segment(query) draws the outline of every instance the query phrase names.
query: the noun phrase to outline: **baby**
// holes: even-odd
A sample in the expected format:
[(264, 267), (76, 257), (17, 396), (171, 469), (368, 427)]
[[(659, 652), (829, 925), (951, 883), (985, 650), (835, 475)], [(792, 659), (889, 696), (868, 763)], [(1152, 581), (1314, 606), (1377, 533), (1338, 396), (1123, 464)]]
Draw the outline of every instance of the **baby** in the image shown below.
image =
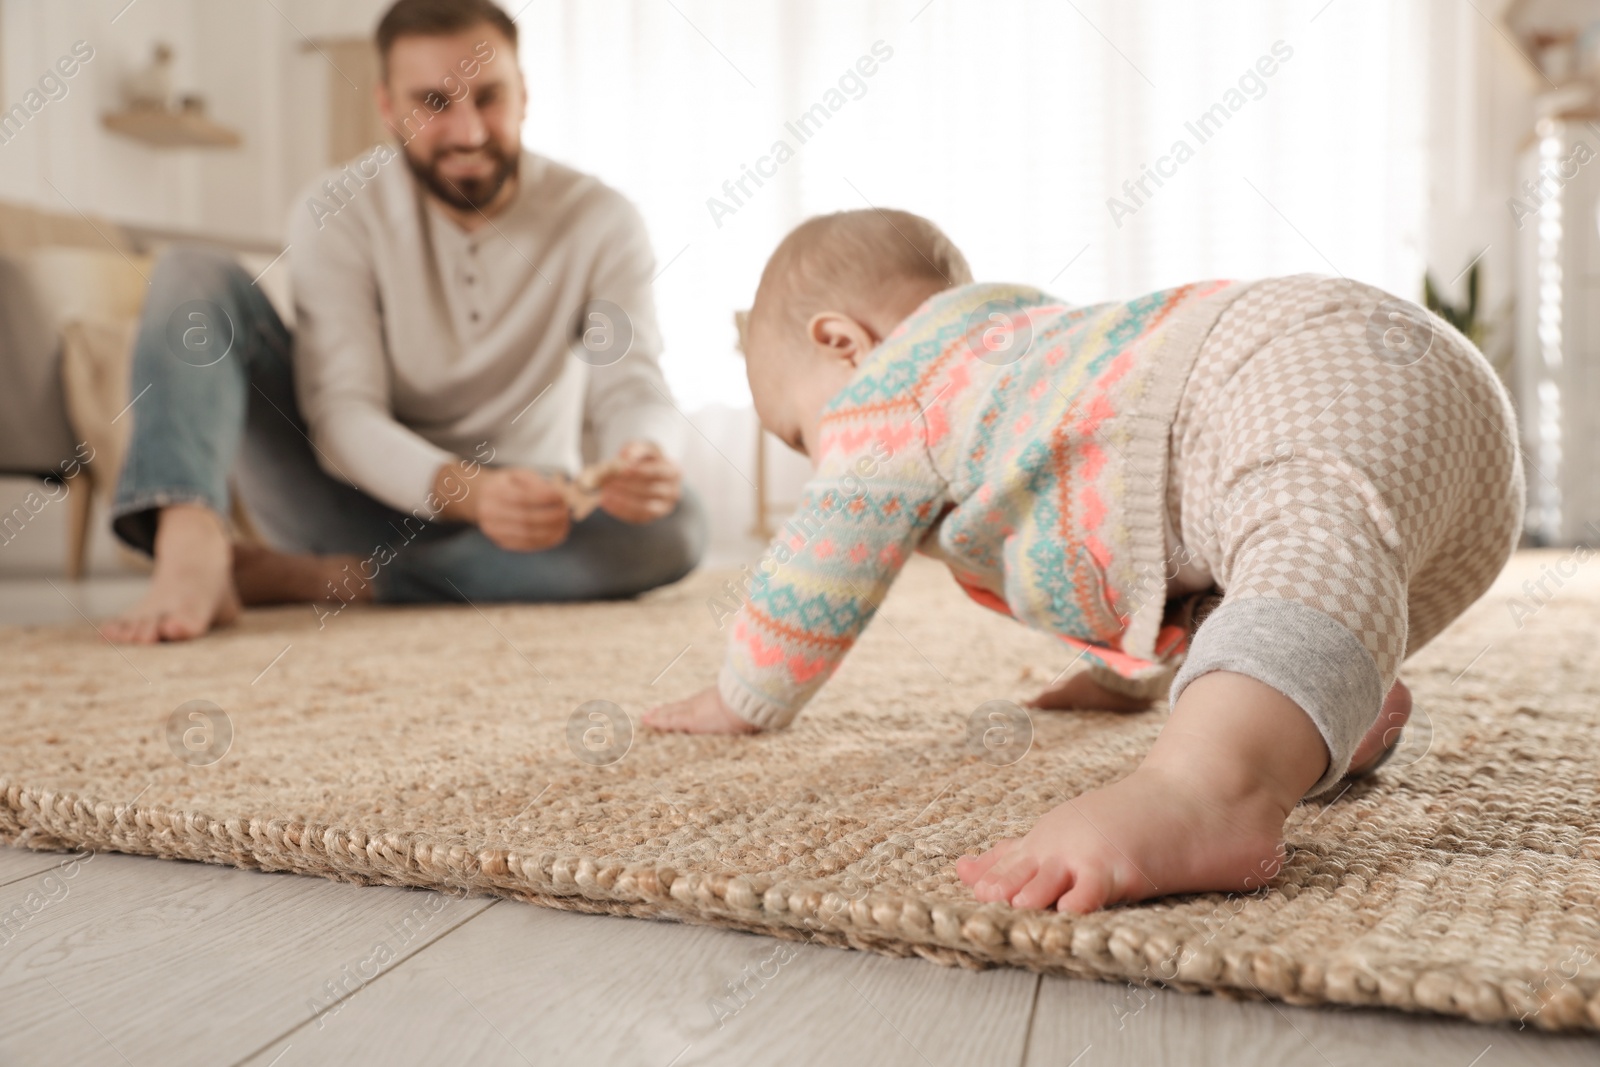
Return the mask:
[(798, 515), (776, 542), (738, 616), (717, 685), (646, 713), (657, 730), (735, 733), (785, 727), (840, 663), (913, 550), (941, 559), (973, 600), (1062, 639), (1088, 667), (1034, 699), (1039, 708), (1141, 709), (1166, 689), (1171, 714), (1141, 765), (1124, 779), (1060, 804), (1024, 835), (958, 861), (957, 872), (979, 900), (1080, 913), (1171, 892), (1257, 889), (1283, 862), (1282, 827), (1295, 804), (1376, 767), (1393, 749), (1412, 706), (1397, 667), (1488, 589), (1519, 538), (1524, 490), (1510, 403), (1487, 362), (1459, 333), (1421, 309), (1356, 281), (1309, 276), (1190, 284), (1125, 301), (1077, 308), (1027, 286), (972, 283), (964, 257), (931, 222), (901, 211), (863, 210), (810, 219), (782, 241), (762, 275), (746, 334), (749, 382), (762, 425), (815, 463)]

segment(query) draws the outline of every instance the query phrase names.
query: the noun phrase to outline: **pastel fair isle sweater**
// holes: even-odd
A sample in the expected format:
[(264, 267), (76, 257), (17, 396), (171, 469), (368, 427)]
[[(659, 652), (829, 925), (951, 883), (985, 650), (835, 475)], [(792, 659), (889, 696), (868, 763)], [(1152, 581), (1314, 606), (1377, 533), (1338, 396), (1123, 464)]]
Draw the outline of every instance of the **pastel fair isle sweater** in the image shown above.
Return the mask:
[(748, 600), (735, 616), (718, 690), (737, 715), (762, 728), (786, 726), (838, 667), (913, 550), (941, 559), (973, 600), (1061, 638), (1092, 663), (1134, 683), (1165, 676), (1187, 647), (1187, 627), (1164, 620), (1168, 576), (1165, 513), (1169, 437), (1188, 372), (1211, 325), (1246, 286), (1217, 280), (1157, 292), (1135, 300), (1074, 308), (1032, 287), (980, 283), (941, 292), (922, 305), (870, 354), (822, 414), (813, 461), (816, 467), (797, 511), (764, 556)]

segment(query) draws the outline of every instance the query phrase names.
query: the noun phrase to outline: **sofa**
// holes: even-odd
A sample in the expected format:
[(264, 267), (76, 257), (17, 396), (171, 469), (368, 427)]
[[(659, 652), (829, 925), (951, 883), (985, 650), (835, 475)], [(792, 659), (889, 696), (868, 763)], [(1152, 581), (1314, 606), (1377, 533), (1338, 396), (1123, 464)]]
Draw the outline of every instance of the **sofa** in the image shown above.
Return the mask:
[[(131, 421), (120, 417), (128, 403), (128, 370), (131, 345), (149, 274), (161, 249), (172, 242), (189, 241), (223, 246), (253, 274), (266, 270), (258, 282), (288, 322), (291, 312), (285, 266), (273, 263), (280, 250), (271, 242), (225, 238), (121, 224), (107, 219), (53, 212), (0, 200), (0, 475), (41, 479), (40, 494), (65, 501), (69, 510), (65, 573), (74, 579), (82, 576), (97, 499), (102, 509), (114, 488)], [(9, 539), (28, 518), (27, 504), (0, 519), (0, 539)]]

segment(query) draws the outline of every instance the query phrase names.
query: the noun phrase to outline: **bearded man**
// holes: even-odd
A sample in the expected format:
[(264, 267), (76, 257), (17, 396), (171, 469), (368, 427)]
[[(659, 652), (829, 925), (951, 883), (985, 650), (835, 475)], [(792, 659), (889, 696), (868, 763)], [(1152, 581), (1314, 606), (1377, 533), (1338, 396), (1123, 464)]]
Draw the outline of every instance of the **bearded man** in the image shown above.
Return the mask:
[[(397, 0), (378, 25), (379, 109), (395, 140), (314, 181), (291, 209), (286, 252), (295, 300), (292, 331), (247, 274), (227, 256), (185, 246), (159, 260), (144, 306), (133, 359), (130, 443), (113, 510), (113, 529), (126, 544), (155, 557), (151, 584), (140, 603), (101, 629), (112, 640), (141, 643), (194, 638), (232, 620), (244, 604), (308, 602), (325, 622), (351, 602), (549, 601), (626, 597), (684, 576), (703, 552), (705, 517), (676, 464), (685, 429), (659, 368), (660, 342), (651, 292), (655, 263), (642, 219), (626, 199), (600, 181), (522, 149), (520, 134), (528, 94), (516, 58), (517, 26), (490, 0)], [(232, 542), (227, 522), (234, 489), (267, 546)], [(599, 465), (578, 481), (585, 440)]]

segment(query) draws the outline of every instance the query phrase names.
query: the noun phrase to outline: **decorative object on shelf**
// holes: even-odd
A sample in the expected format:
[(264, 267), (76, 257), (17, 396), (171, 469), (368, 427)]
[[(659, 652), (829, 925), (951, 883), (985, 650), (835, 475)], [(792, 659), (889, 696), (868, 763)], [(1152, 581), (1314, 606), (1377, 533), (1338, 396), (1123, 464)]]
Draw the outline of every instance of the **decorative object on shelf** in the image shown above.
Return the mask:
[(123, 111), (103, 115), (102, 123), (109, 130), (159, 148), (189, 147), (228, 148), (239, 146), (241, 138), (237, 132), (207, 118), (205, 97), (195, 93), (185, 93), (174, 103), (172, 84), (173, 51), (167, 44), (159, 42), (154, 45), (150, 64), (128, 77), (123, 86)]
[(131, 74), (125, 81), (123, 94), (125, 107), (129, 110), (148, 110), (165, 111), (169, 109), (172, 93), (171, 87), (173, 52), (170, 46), (163, 42), (158, 42), (153, 46), (151, 62), (145, 67)]
[(1514, 0), (1504, 15), (1504, 23), (1518, 43), (1520, 50), (1552, 85), (1565, 86), (1581, 82), (1600, 86), (1600, 11), (1591, 0)]

